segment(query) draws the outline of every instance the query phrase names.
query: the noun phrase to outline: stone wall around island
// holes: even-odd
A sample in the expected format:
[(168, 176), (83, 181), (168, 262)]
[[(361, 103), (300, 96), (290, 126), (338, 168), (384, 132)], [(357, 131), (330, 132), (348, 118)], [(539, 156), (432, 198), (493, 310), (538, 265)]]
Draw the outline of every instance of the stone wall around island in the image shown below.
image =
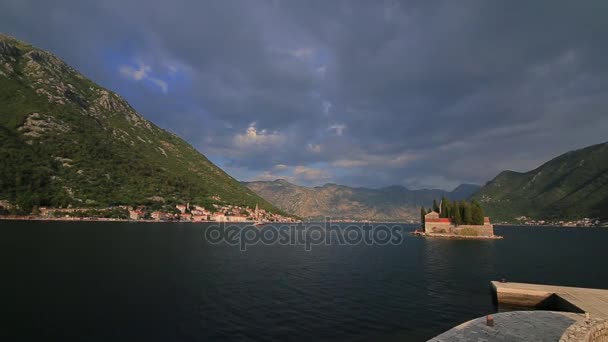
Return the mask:
[(461, 234), (463, 230), (472, 230), (476, 232), (478, 237), (479, 236), (494, 236), (493, 225), (487, 223), (483, 225), (460, 225), (453, 229), (454, 233), (458, 235), (463, 235)]
[(477, 236), (494, 236), (493, 225), (489, 223), (485, 223), (484, 225), (459, 225), (457, 226), (449, 222), (425, 222), (425, 233), (436, 234), (444, 234), (467, 235), (471, 236), (470, 232), (475, 232)]

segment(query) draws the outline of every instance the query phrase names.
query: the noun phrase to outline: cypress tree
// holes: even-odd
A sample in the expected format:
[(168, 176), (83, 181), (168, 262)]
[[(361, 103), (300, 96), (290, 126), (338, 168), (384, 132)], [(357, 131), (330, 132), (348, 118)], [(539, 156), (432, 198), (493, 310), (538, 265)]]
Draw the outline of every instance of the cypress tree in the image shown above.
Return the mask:
[(466, 201), (462, 200), (459, 203), (459, 207), (461, 219), (461, 224), (465, 224), (464, 221), (464, 208), (466, 204)]
[(453, 204), (448, 198), (446, 201), (446, 207), (445, 205), (446, 211), (446, 217), (448, 218), (452, 218), (453, 214)]
[(472, 209), (472, 218), (473, 224), (479, 225), (483, 225), (484, 223), (484, 215), (483, 210), (477, 201), (473, 200), (471, 205)]
[(469, 203), (465, 202), (463, 202), (463, 213), (462, 217), (463, 223), (469, 225), (474, 223), (472, 219), (472, 209)]
[(424, 230), (425, 226), (425, 218), (426, 212), (424, 207), (421, 207), (421, 213), (420, 211), (421, 219), (421, 226)]
[(450, 217), (454, 216), (454, 202), (448, 200), (448, 217)]
[(433, 207), (432, 207), (433, 209), (432, 210), (438, 213), (440, 212), (439, 207), (436, 200), (434, 198), (433, 200)]
[(447, 218), (448, 216), (448, 209), (447, 211), (448, 201), (447, 199), (444, 195), (441, 200), (440, 207), (440, 217), (443, 218)]
[(460, 206), (458, 202), (456, 201), (454, 202), (453, 211), (453, 220), (455, 225), (459, 225), (462, 224), (462, 219)]
[(480, 225), (482, 225), (485, 223), (484, 220), (484, 216), (485, 216), (482, 208), (480, 205), (476, 205), (478, 206), (475, 206), (476, 210), (476, 218), (475, 222)]

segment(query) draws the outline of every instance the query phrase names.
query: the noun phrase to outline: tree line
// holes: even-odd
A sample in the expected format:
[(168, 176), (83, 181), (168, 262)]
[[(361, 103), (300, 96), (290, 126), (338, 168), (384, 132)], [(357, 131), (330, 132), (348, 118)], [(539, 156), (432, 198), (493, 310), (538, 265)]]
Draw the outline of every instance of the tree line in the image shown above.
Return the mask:
[(479, 203), (475, 200), (468, 202), (464, 200), (458, 201), (451, 201), (445, 197), (443, 197), (438, 205), (437, 200), (433, 200), (433, 206), (427, 210), (423, 207), (421, 207), (421, 221), (424, 228), (424, 217), (427, 213), (434, 212), (439, 213), (439, 218), (448, 218), (452, 219), (453, 223), (457, 225), (484, 225), (484, 212)]

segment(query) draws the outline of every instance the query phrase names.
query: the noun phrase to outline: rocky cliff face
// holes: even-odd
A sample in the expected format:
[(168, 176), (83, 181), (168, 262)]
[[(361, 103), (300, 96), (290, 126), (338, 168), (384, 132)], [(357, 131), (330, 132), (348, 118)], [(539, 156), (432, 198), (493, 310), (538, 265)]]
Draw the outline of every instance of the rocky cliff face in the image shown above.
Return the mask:
[(462, 199), (468, 197), (480, 187), (472, 185), (459, 187), (457, 192), (448, 192), (440, 190), (409, 190), (400, 186), (395, 186), (377, 189), (357, 188), (333, 184), (327, 184), (321, 187), (305, 187), (292, 184), (284, 180), (277, 180), (270, 182), (263, 181), (244, 183), (253, 191), (270, 202), (289, 213), (309, 219), (321, 219), (328, 217), (335, 219), (346, 219), (383, 221), (404, 220), (419, 220), (419, 210), (422, 205), (429, 207), (434, 199), (438, 200), (443, 196), (453, 199)]
[(143, 204), (153, 201), (208, 203), (224, 203), (260, 207), (273, 211), (277, 209), (225, 173), (183, 140), (148, 121), (133, 109), (121, 96), (94, 83), (52, 54), (35, 48), (8, 36), (0, 35), (0, 181), (0, 200), (6, 200), (25, 208), (36, 206), (103, 206), (121, 204)]

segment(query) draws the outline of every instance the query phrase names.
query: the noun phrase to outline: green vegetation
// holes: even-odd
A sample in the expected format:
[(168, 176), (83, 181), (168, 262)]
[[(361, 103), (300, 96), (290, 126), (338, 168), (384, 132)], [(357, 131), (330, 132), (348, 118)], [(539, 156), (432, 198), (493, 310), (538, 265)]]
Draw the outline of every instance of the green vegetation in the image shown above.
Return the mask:
[(484, 209), (496, 220), (513, 222), (517, 217), (524, 216), (534, 219), (557, 220), (565, 220), (580, 219), (586, 217), (604, 219), (608, 218), (608, 143), (603, 143), (563, 154), (553, 159), (533, 170), (525, 173), (521, 173), (510, 171), (504, 171), (471, 197), (480, 202)]
[(440, 208), (439, 210), (439, 205), (438, 205), (436, 200), (434, 198), (433, 201), (432, 210), (436, 212), (439, 212)]
[(420, 220), (423, 230), (425, 227), (425, 216), (427, 213), (424, 207), (421, 207), (420, 218), (422, 220)]
[(0, 200), (7, 200), (17, 206), (16, 212), (28, 213), (38, 206), (103, 208), (119, 205), (144, 205), (157, 206), (188, 202), (205, 206), (215, 203), (254, 207), (257, 203), (260, 208), (276, 213), (283, 213), (261, 198), (224, 172), (179, 137), (163, 130), (143, 118), (120, 96), (95, 84), (51, 54), (34, 48), (7, 36), (0, 35), (0, 161)]
[(53, 217), (62, 217), (67, 216), (71, 217), (94, 218), (104, 218), (125, 219), (129, 219), (129, 214), (128, 210), (116, 207), (117, 208), (105, 209), (92, 209), (80, 211), (68, 212), (70, 213), (65, 212), (57, 211), (53, 213)]
[(463, 223), (462, 216), (462, 211), (460, 207), (460, 203), (456, 202), (452, 205), (453, 211), (453, 218), (452, 216), (453, 222), (457, 225), (459, 225)]

